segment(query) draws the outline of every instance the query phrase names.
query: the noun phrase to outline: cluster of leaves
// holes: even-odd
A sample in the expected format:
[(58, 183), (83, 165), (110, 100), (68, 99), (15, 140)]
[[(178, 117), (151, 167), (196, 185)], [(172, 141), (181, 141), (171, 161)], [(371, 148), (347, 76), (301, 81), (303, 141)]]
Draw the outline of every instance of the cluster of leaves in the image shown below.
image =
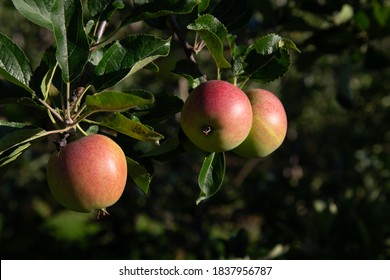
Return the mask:
[[(186, 51), (187, 59), (178, 61), (172, 72), (187, 79), (191, 89), (208, 78), (229, 79), (235, 84), (242, 87), (249, 80), (268, 82), (281, 78), (289, 69), (291, 63), (288, 50), (298, 50), (292, 41), (275, 34), (268, 34), (247, 45), (238, 45), (232, 31), (247, 23), (251, 15), (250, 1), (246, 1), (172, 0), (165, 1), (153, 0), (135, 0), (130, 3), (120, 0), (87, 1), (85, 6), (80, 0), (12, 0), (13, 4), (20, 14), (32, 22), (53, 33), (55, 44), (46, 50), (39, 66), (33, 70), (28, 58), (20, 47), (4, 34), (0, 33), (0, 76), (24, 90), (25, 95), (21, 98), (0, 98), (0, 105), (15, 104), (32, 107), (47, 114), (53, 126), (46, 128), (4, 120), (0, 122), (0, 163), (1, 173), (5, 173), (10, 164), (29, 148), (33, 141), (52, 135), (59, 135), (58, 145), (66, 144), (67, 136), (95, 134), (102, 128), (108, 129), (114, 135), (127, 136), (135, 140), (155, 143), (155, 148), (139, 156), (150, 160), (180, 147), (180, 141), (170, 141), (143, 122), (149, 118), (167, 119), (181, 110), (182, 102), (177, 96), (165, 95), (157, 102), (154, 94), (142, 89), (115, 90), (115, 86), (141, 69), (159, 71), (156, 60), (170, 55), (172, 39), (171, 32), (164, 38), (148, 34), (133, 34), (117, 39), (112, 39), (121, 28), (140, 21), (151, 22), (157, 19), (167, 24), (176, 34)], [(198, 180), (201, 191), (198, 202), (215, 194), (221, 185), (225, 174), (225, 158), (223, 153), (206, 155)], [(140, 189), (147, 193), (151, 180), (151, 171), (138, 161), (135, 155), (127, 154), (129, 175)], [(198, 55), (206, 46), (214, 61), (217, 70), (216, 77), (205, 77), (197, 63)], [(120, 13), (123, 19), (118, 27), (109, 34), (105, 34), (107, 25), (115, 13)], [(178, 23), (178, 18), (190, 15), (192, 21), (183, 28)], [(187, 32), (196, 35), (193, 46), (187, 42)]]

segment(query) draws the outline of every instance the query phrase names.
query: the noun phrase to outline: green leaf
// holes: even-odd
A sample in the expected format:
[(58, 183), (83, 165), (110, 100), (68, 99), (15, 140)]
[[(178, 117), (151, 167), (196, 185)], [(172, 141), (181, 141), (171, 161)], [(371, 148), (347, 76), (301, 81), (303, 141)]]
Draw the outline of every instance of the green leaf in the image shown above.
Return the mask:
[(98, 1), (94, 0), (89, 0), (88, 3), (88, 9), (92, 17), (94, 17), (99, 14), (99, 19), (102, 20), (108, 20), (117, 9), (123, 9), (125, 5), (122, 0), (102, 0)]
[(196, 202), (197, 205), (202, 201), (216, 194), (220, 188), (223, 182), (225, 174), (226, 167), (225, 156), (223, 152), (221, 153), (212, 153), (206, 157), (201, 168), (198, 179), (198, 183), (201, 190), (200, 194)]
[(126, 157), (127, 161), (128, 174), (133, 181), (145, 194), (148, 192), (150, 183), (152, 179), (151, 175), (144, 166), (139, 163), (128, 157)]
[(55, 1), (49, 0), (12, 0), (13, 4), (20, 14), (32, 22), (47, 29), (52, 31), (52, 26), (51, 11), (53, 7)]
[(62, 71), (62, 77), (65, 82), (70, 82), (79, 76), (83, 70), (89, 58), (89, 46), (86, 34), (85, 34), (83, 22), (83, 12), (80, 0), (55, 0), (52, 11), (51, 16), (54, 34), (57, 45), (56, 58)]
[(120, 111), (127, 110), (139, 106), (151, 104), (154, 102), (154, 96), (149, 92), (142, 90), (131, 90), (128, 92), (106, 91), (102, 92), (93, 96), (89, 95), (86, 97), (86, 101), (87, 109), (91, 111)]
[(9, 81), (23, 88), (29, 92), (33, 92), (33, 90), (29, 87), (29, 83), (32, 75), (32, 71), (30, 63), (24, 52), (13, 42), (8, 37), (1, 33), (0, 34), (0, 75), (5, 77)]
[(12, 163), (18, 159), (31, 145), (30, 143), (26, 143), (26, 144), (21, 145), (18, 147), (14, 148), (14, 150), (10, 152), (6, 155), (2, 155), (0, 158), (0, 178), (7, 172), (12, 165), (9, 164)]
[(230, 68), (231, 66), (229, 62), (225, 59), (224, 54), (224, 46), (223, 41), (227, 38), (228, 32), (226, 28), (218, 19), (211, 15), (205, 14), (197, 18), (194, 23), (189, 24), (187, 27), (190, 30), (197, 31), (202, 37), (208, 49), (213, 57), (218, 68)]
[(164, 136), (154, 131), (150, 128), (136, 121), (130, 119), (119, 113), (115, 113), (117, 114), (112, 114), (101, 121), (96, 123), (97, 125), (104, 126), (111, 129), (138, 140), (143, 141), (147, 141), (159, 143), (157, 142), (165, 137)]
[(0, 120), (0, 156), (4, 154), (7, 151), (18, 146), (28, 143), (34, 140), (45, 136), (47, 132), (40, 128), (34, 127), (23, 123), (9, 122)]
[(233, 72), (240, 73), (240, 77), (266, 82), (270, 82), (283, 76), (289, 69), (291, 65), (290, 56), (286, 49), (292, 49), (299, 52), (299, 50), (292, 41), (275, 34), (269, 34), (255, 41), (247, 50), (240, 60), (238, 59)]
[(133, 13), (123, 21), (122, 26), (131, 23), (143, 20), (155, 18), (163, 16), (171, 15), (176, 14), (186, 14), (191, 13), (196, 6), (200, 0), (163, 0), (165, 1), (157, 0), (134, 0), (134, 6)]
[(47, 100), (49, 94), (49, 90), (53, 82), (53, 78), (57, 68), (57, 63), (55, 66), (50, 69), (49, 70), (45, 75), (42, 80), (41, 85), (41, 91), (45, 101)]
[(241, 76), (245, 76), (247, 78), (258, 81), (266, 82), (270, 82), (275, 80), (281, 77), (288, 71), (291, 64), (289, 53), (284, 49), (279, 49), (279, 50), (269, 55), (260, 55), (256, 52), (252, 52), (247, 55), (244, 62), (245, 63), (244, 72)]
[(200, 0), (196, 1), (198, 2), (198, 13), (200, 14), (206, 10), (209, 6), (210, 2), (210, 0)]
[(168, 56), (170, 49), (170, 44), (171, 38), (165, 40), (151, 35), (142, 35), (129, 36), (122, 40), (114, 43), (107, 49), (95, 69), (95, 87), (100, 90), (111, 87), (120, 82), (120, 81), (133, 74), (158, 58)]
[(281, 40), (279, 42), (279, 47), (281, 48), (293, 50), (299, 52), (297, 53), (301, 53), (301, 52), (298, 48), (293, 41), (287, 38), (281, 38)]
[(113, 1), (114, 0), (102, 0), (98, 1), (94, 0), (88, 0), (88, 9), (92, 17), (93, 17), (98, 14), (103, 12)]

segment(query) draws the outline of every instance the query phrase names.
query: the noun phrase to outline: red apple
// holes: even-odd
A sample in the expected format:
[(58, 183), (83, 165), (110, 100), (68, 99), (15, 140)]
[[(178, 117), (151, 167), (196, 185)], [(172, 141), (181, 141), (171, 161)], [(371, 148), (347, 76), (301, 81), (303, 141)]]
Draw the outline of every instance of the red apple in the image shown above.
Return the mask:
[(281, 145), (285, 138), (287, 130), (287, 116), (283, 105), (279, 99), (272, 92), (262, 89), (252, 89), (247, 92), (247, 95), (252, 105), (253, 117), (253, 121), (251, 131), (243, 143), (233, 150), (236, 153), (247, 158), (260, 157), (264, 157), (272, 153)]
[(102, 135), (96, 134), (84, 137), (68, 144), (59, 151), (54, 153), (49, 160), (47, 168), (47, 181), (53, 196), (63, 206), (71, 210), (79, 212), (90, 212), (94, 210), (101, 210), (105, 213), (105, 208), (111, 206), (119, 199), (123, 192), (126, 184), (127, 176), (127, 162), (123, 150), (111, 139)]
[(191, 92), (184, 105), (181, 114), (181, 126), (184, 132), (193, 143), (201, 149), (208, 152), (220, 152), (230, 150), (242, 143), (247, 136), (251, 128), (252, 122), (252, 112), (251, 105), (247, 96), (243, 91), (229, 82), (218, 80), (211, 80), (200, 85)]

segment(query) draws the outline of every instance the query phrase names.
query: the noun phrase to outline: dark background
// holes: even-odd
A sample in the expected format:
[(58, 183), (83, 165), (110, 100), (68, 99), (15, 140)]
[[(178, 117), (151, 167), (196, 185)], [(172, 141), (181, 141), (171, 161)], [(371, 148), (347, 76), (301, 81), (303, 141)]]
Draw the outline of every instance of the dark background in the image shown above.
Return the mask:
[[(249, 24), (237, 31), (238, 39), (246, 42), (269, 33), (276, 33), (293, 40), (302, 53), (292, 53), (293, 67), (283, 78), (268, 84), (254, 84), (274, 91), (284, 104), (289, 121), (289, 129), (282, 147), (267, 158), (249, 161), (227, 152), (227, 171), (224, 185), (215, 196), (197, 206), (195, 202), (198, 196), (197, 176), (202, 162), (201, 156), (182, 154), (167, 162), (157, 162), (149, 193), (145, 196), (130, 181), (121, 199), (109, 209), (111, 216), (96, 221), (95, 214), (81, 214), (65, 210), (53, 200), (45, 181), (45, 167), (53, 145), (48, 141), (38, 142), (21, 157), (4, 177), (0, 178), (0, 257), (4, 259), (225, 259), (233, 258), (268, 259), (386, 259), (390, 257), (390, 144), (389, 117), (390, 99), (390, 6), (388, 1), (270, 1), (252, 1), (255, 8)], [(0, 31), (11, 37), (26, 53), (36, 68), (44, 50), (54, 42), (50, 34), (22, 18), (12, 6), (11, 1), (0, 0)], [(156, 94), (172, 93), (180, 95), (179, 78), (169, 73), (178, 59), (184, 57), (179, 44), (174, 40), (170, 57), (159, 60), (160, 73), (141, 71), (121, 85), (145, 88)], [(8, 105), (0, 108), (1, 118), (14, 121), (33, 121), (44, 125), (47, 120), (35, 111)], [(155, 128), (166, 135), (176, 134), (179, 126), (175, 118)], [(152, 28), (146, 24), (132, 26), (134, 32), (149, 32)], [(0, 94), (16, 90), (0, 80)], [(206, 69), (210, 66), (205, 62), (202, 66)]]

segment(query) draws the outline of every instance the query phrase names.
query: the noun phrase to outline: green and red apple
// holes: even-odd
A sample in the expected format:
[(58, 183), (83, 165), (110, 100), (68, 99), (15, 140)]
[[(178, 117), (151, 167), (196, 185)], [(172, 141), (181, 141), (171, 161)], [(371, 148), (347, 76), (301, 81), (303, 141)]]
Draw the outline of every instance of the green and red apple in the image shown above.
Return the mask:
[(181, 127), (186, 135), (196, 146), (205, 151), (210, 152), (221, 152), (231, 150), (241, 144), (246, 138), (251, 130), (253, 117), (251, 104), (245, 93), (238, 87), (228, 82), (220, 80), (211, 80), (201, 84), (192, 91), (184, 104), (181, 114)]
[(47, 181), (52, 194), (57, 201), (63, 206), (71, 210), (79, 212), (90, 212), (94, 210), (106, 211), (105, 209), (118, 201), (124, 190), (127, 178), (127, 162), (123, 151), (120, 146), (107, 136), (96, 134), (84, 137), (68, 144), (59, 151), (54, 153), (49, 160), (47, 168)]
[(253, 118), (252, 127), (246, 139), (237, 147), (232, 151), (237, 154), (246, 158), (263, 157), (267, 156), (276, 150), (283, 142), (286, 136), (288, 123), (286, 113), (283, 105), (278, 97), (271, 92), (263, 89), (252, 89), (247, 92), (247, 95), (252, 105)]

